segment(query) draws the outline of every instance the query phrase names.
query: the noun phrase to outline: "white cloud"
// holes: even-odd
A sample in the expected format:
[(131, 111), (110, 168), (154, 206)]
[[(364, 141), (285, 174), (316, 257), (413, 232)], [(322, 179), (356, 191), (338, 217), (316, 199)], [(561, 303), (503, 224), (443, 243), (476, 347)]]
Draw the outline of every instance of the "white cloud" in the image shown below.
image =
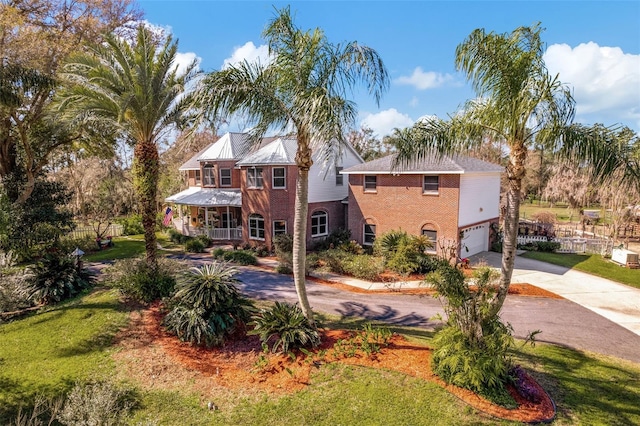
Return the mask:
[(199, 69), (199, 65), (201, 62), (201, 58), (196, 55), (196, 54), (192, 52), (182, 53), (178, 52), (174, 61), (174, 65), (177, 65), (178, 69), (177, 70), (178, 75), (183, 74), (186, 70), (187, 66), (188, 66), (195, 60), (199, 64), (195, 67)]
[(413, 125), (414, 121), (408, 115), (400, 113), (396, 109), (392, 108), (374, 114), (368, 113), (361, 121), (361, 125), (371, 128), (376, 136), (380, 138), (391, 134), (394, 128), (405, 128)]
[(545, 62), (552, 75), (559, 74), (559, 80), (571, 86), (576, 102), (578, 119), (587, 117), (590, 125), (597, 121), (602, 122), (607, 125), (619, 122), (640, 129), (640, 55), (625, 54), (620, 48), (600, 46), (593, 42), (581, 44), (573, 48), (565, 44), (550, 45), (544, 55)]
[(231, 57), (224, 60), (222, 67), (224, 69), (231, 65), (234, 65), (242, 62), (245, 60), (249, 62), (259, 62), (266, 65), (269, 61), (268, 46), (262, 45), (257, 47), (250, 41), (239, 47), (235, 47)]
[(423, 90), (441, 87), (449, 83), (453, 83), (455, 80), (453, 76), (449, 74), (436, 73), (431, 71), (427, 72), (423, 71), (421, 67), (416, 67), (411, 75), (412, 76), (402, 76), (394, 80), (396, 83), (404, 85), (411, 85), (420, 90)]

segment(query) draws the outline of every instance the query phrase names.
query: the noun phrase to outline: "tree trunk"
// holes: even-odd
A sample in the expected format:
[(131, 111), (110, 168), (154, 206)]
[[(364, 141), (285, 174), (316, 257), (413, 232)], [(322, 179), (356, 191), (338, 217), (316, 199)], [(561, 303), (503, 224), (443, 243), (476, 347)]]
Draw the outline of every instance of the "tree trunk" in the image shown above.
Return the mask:
[(308, 179), (309, 169), (312, 163), (311, 156), (311, 150), (303, 143), (299, 140), (298, 151), (296, 157), (296, 161), (298, 165), (298, 175), (296, 181), (295, 210), (292, 257), (294, 281), (296, 291), (302, 311), (312, 327), (315, 327), (315, 320), (313, 314), (307, 295), (305, 282), (306, 264), (306, 243), (308, 208)]
[(153, 271), (157, 271), (157, 244), (155, 231), (156, 213), (156, 203), (157, 187), (159, 175), (159, 154), (156, 146), (153, 142), (147, 141), (136, 143), (134, 151), (134, 162), (133, 167), (134, 181), (134, 185), (141, 211), (145, 242), (146, 256), (146, 262)]

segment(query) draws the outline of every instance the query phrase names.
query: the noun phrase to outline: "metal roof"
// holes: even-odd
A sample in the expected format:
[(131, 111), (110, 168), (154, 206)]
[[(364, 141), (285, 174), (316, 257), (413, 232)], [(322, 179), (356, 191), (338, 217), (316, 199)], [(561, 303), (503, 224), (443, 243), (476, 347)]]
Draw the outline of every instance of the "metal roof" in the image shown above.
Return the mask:
[(433, 156), (419, 161), (415, 161), (407, 165), (403, 165), (393, 168), (393, 162), (396, 156), (392, 154), (375, 160), (353, 166), (340, 172), (343, 174), (457, 174), (491, 172), (500, 172), (505, 171), (503, 167), (499, 165), (474, 158), (460, 155), (458, 156), (442, 156), (444, 157)]
[(200, 170), (200, 163), (198, 162), (198, 158), (212, 145), (207, 145), (206, 147), (201, 150), (179, 167), (179, 171), (196, 170)]
[(226, 206), (241, 207), (242, 204), (241, 193), (239, 189), (221, 189), (194, 187), (191, 187), (185, 190), (166, 198), (165, 201), (171, 203), (183, 205), (188, 205), (204, 207), (210, 207), (215, 206), (222, 207)]
[(198, 161), (221, 160), (227, 159), (230, 160), (235, 160), (240, 158), (248, 152), (250, 148), (250, 143), (248, 139), (248, 135), (244, 133), (232, 133), (228, 132), (221, 137), (207, 148), (197, 159)]
[(295, 165), (295, 159), (297, 147), (297, 141), (294, 139), (288, 139), (278, 138), (245, 157), (236, 164), (239, 167), (245, 166), (262, 165)]

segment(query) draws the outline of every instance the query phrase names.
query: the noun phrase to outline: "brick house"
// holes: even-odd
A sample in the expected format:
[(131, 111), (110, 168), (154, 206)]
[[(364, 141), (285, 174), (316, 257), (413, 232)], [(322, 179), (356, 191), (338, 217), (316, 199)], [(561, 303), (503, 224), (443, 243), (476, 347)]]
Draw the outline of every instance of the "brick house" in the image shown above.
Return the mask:
[(392, 230), (404, 230), (410, 234), (427, 236), (433, 243), (433, 252), (447, 256), (454, 254), (463, 258), (489, 249), (490, 225), (499, 221), (500, 175), (503, 170), (501, 166), (465, 156), (432, 158), (403, 167), (393, 168), (393, 155), (369, 162), (358, 164), (342, 171), (348, 178), (349, 184), (348, 213), (348, 227), (353, 238), (362, 245), (371, 245), (376, 236)]
[[(166, 198), (166, 203), (176, 206), (173, 221), (173, 226), (185, 235), (195, 235), (204, 233), (215, 240), (271, 246), (273, 237), (280, 233), (293, 233), (293, 225), (297, 168), (295, 164), (296, 140), (289, 138), (264, 138), (258, 146), (250, 147), (247, 134), (240, 133), (227, 133), (181, 166), (180, 170), (186, 174), (189, 187), (185, 190)], [(325, 237), (334, 230), (346, 227), (346, 206), (343, 202), (348, 194), (348, 186), (343, 180), (340, 170), (362, 163), (362, 158), (348, 145), (332, 162), (324, 162), (316, 152), (313, 156), (314, 163), (309, 172), (309, 206), (307, 222), (307, 240), (309, 244)]]

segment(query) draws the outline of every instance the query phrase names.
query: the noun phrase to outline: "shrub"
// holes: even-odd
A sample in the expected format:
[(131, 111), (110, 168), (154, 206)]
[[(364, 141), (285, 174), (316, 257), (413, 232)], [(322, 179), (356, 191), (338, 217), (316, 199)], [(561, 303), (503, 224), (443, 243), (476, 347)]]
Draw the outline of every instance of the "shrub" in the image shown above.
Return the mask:
[(131, 398), (130, 392), (119, 388), (112, 384), (107, 382), (98, 383), (76, 384), (67, 397), (59, 416), (61, 423), (67, 425), (86, 425), (107, 426), (124, 424), (124, 417), (133, 405)]
[(16, 270), (18, 271), (4, 272), (0, 273), (0, 312), (8, 312), (15, 311), (29, 307), (33, 304), (32, 303), (25, 290), (30, 274), (23, 270)]
[(256, 256), (261, 257), (265, 257), (269, 255), (270, 253), (270, 251), (267, 246), (263, 244), (264, 245), (259, 245), (253, 248), (253, 252), (254, 251)]
[(203, 245), (206, 248), (211, 246), (213, 242), (213, 241), (209, 236), (204, 234), (201, 234), (197, 236), (196, 235), (195, 239), (200, 241)]
[(88, 287), (93, 283), (94, 279), (91, 273), (85, 269), (78, 269), (73, 259), (68, 256), (60, 256), (53, 254), (47, 254), (38, 262), (34, 265), (28, 268), (30, 276), (27, 280), (27, 293), (28, 297), (38, 303), (49, 304), (62, 301), (76, 295), (82, 290)]
[(386, 260), (386, 267), (400, 274), (407, 275), (418, 271), (421, 266), (421, 260), (425, 255), (424, 253), (426, 249), (432, 246), (431, 242), (424, 236), (409, 235), (407, 232), (399, 230), (398, 231), (392, 230), (382, 235), (375, 240), (373, 249), (374, 253), (384, 256)]
[(205, 245), (201, 240), (197, 238), (192, 238), (194, 239), (189, 239), (185, 244), (185, 249), (187, 252), (196, 253), (201, 253), (205, 251)]
[(224, 261), (234, 262), (243, 265), (255, 265), (258, 263), (256, 257), (252, 251), (248, 250), (234, 250), (232, 251), (225, 251), (222, 256)]
[(351, 240), (347, 242), (342, 244), (338, 247), (338, 248), (343, 251), (353, 254), (360, 255), (364, 253), (364, 251), (363, 247), (354, 240)]
[(434, 255), (423, 255), (418, 258), (418, 268), (416, 272), (420, 273), (425, 274), (436, 271), (438, 269), (442, 266), (450, 265), (447, 260)]
[(342, 267), (345, 273), (353, 276), (357, 278), (370, 281), (374, 281), (378, 279), (380, 274), (384, 271), (384, 258), (378, 256), (360, 255), (353, 255), (345, 259), (342, 263)]
[(83, 238), (62, 238), (57, 244), (57, 248), (61, 254), (68, 255), (72, 253), (77, 247), (86, 253), (96, 251), (97, 247), (95, 238), (89, 237), (85, 237)]
[(273, 241), (275, 249), (276, 255), (279, 257), (281, 253), (291, 253), (293, 249), (293, 236), (289, 234), (279, 234), (274, 237)]
[(124, 218), (118, 219), (115, 221), (123, 226), (123, 235), (138, 235), (144, 233), (144, 229), (142, 223), (142, 219), (140, 215), (135, 214)]
[(171, 242), (178, 244), (185, 244), (190, 238), (189, 236), (181, 234), (181, 233), (174, 228), (168, 228), (166, 232), (167, 232), (168, 235)]
[(280, 274), (291, 275), (293, 272), (292, 268), (288, 264), (280, 263), (276, 266), (275, 271)]
[(353, 255), (337, 249), (332, 249), (324, 252), (320, 254), (321, 261), (324, 265), (328, 267), (330, 271), (339, 274), (344, 274), (345, 272), (344, 262), (348, 259), (353, 256)]
[(252, 309), (252, 305), (250, 301), (242, 296), (235, 284), (239, 281), (234, 277), (239, 270), (225, 263), (214, 262), (197, 268), (192, 268), (179, 277), (176, 287), (176, 292), (172, 300), (173, 308), (166, 316), (164, 322), (168, 330), (178, 336), (181, 340), (208, 347), (221, 345), (227, 337), (239, 329), (249, 320)]
[(321, 241), (315, 243), (313, 249), (319, 251), (323, 251), (333, 249), (338, 247), (349, 242), (351, 237), (350, 231), (342, 228), (338, 228), (330, 233), (326, 238)]
[(540, 241), (538, 242), (537, 243), (537, 250), (543, 252), (553, 252), (561, 248), (561, 244), (557, 242), (548, 241), (546, 242), (544, 241)]
[(212, 257), (215, 259), (222, 260), (224, 255), (225, 252), (226, 254), (226, 250), (222, 248), (218, 247), (212, 251)]
[(176, 282), (175, 277), (180, 271), (184, 270), (184, 266), (177, 261), (164, 258), (158, 259), (158, 268), (154, 273), (143, 258), (121, 259), (112, 266), (105, 270), (105, 282), (110, 285), (118, 289), (127, 297), (138, 301), (147, 303), (161, 298), (170, 296), (173, 292)]
[(259, 335), (261, 342), (266, 345), (273, 340), (272, 352), (280, 352), (287, 353), (291, 349), (307, 347), (315, 347), (319, 345), (320, 341), (320, 336), (316, 328), (311, 326), (309, 322), (298, 305), (277, 302), (269, 309), (262, 309), (258, 314), (253, 317), (253, 321), (250, 323), (254, 328), (249, 334)]

